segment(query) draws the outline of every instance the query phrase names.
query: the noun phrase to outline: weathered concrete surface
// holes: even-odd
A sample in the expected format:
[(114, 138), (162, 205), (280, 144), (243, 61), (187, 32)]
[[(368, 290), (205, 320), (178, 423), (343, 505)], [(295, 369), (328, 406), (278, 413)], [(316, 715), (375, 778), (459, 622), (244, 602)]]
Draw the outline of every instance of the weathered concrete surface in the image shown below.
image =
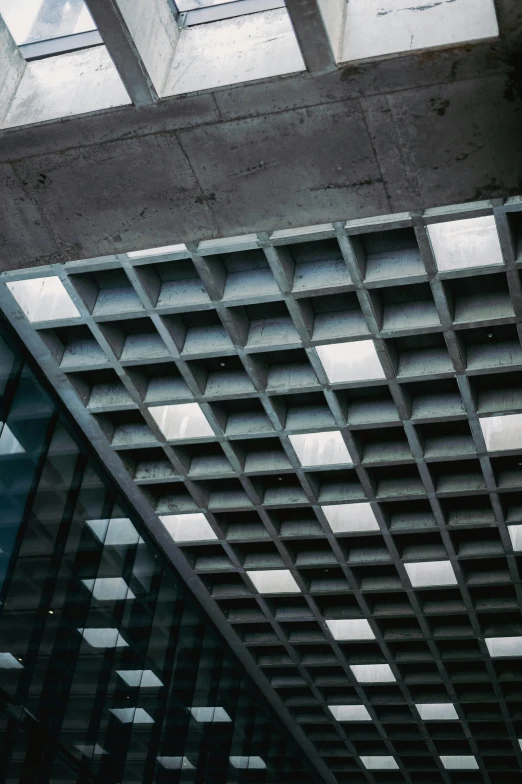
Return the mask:
[(128, 107), (0, 133), (0, 161), (5, 163), (0, 189), (0, 230), (5, 244), (0, 259), (2, 269), (35, 265), (56, 258), (65, 260), (261, 230), (290, 227), (516, 194), (522, 192), (522, 5), (518, 0), (498, 0), (499, 19), (503, 37), (501, 41), (362, 64), (319, 75), (307, 73), (221, 89), (203, 94), (166, 99), (155, 107), (139, 110)]

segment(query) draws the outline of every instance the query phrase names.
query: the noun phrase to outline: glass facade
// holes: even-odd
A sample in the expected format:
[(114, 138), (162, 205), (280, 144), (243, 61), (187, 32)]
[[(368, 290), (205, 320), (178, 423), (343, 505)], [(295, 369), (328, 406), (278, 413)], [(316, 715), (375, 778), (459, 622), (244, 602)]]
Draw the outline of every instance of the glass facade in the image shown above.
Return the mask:
[(218, 784), (312, 784), (315, 775), (303, 765), (303, 756), (278, 722), (234, 656), (162, 554), (155, 549), (87, 445), (23, 357), (21, 348), (0, 328), (0, 484), (0, 782), (102, 782), (106, 784), (154, 782), (214, 782)]

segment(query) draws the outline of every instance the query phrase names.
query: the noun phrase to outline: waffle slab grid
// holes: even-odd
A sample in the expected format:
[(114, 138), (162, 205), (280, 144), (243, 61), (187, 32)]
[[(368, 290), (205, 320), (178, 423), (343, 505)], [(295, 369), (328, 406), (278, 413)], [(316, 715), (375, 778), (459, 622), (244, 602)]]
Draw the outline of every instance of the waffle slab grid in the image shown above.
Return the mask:
[[(63, 373), (159, 516), (203, 512), (212, 528), (212, 540), (178, 543), (193, 569), (340, 784), (519, 782), (522, 768), (522, 658), (492, 658), (485, 639), (522, 635), (522, 554), (516, 551), (507, 526), (522, 523), (522, 449), (487, 450), (479, 417), (522, 413), (522, 254), (522, 201), (484, 202), (443, 209), (220, 240), (75, 262), (2, 275), (2, 302), (13, 301), (5, 286), (14, 281), (58, 275), (80, 317), (31, 322)], [(428, 235), (429, 224), (494, 215), (502, 252), (501, 263), (441, 272)], [(372, 340), (384, 372), (381, 379), (331, 383), (318, 354), (319, 346)], [(350, 457), (345, 465), (303, 466), (292, 443), (292, 435), (340, 431)], [(199, 405), (214, 434), (167, 440), (153, 415), (154, 407), (195, 403)], [(367, 502), (371, 505), (379, 530), (334, 533), (322, 507)], [(449, 561), (456, 579), (452, 585), (413, 587), (406, 563)], [(248, 572), (288, 569), (299, 589), (292, 594), (259, 593)], [(372, 639), (335, 640), (328, 620), (366, 620)], [(359, 683), (351, 666), (387, 663), (396, 682)], [(452, 703), (458, 720), (423, 720), (418, 705)], [(371, 721), (343, 721), (336, 705), (365, 706)], [(475, 757), (477, 770), (448, 769), (442, 758)], [(396, 767), (376, 769), (368, 758), (394, 758)]]

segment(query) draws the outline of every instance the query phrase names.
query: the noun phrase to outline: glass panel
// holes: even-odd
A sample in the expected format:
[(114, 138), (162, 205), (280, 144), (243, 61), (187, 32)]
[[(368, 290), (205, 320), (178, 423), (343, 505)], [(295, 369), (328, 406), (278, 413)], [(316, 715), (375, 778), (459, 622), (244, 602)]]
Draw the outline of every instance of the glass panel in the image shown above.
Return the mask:
[(56, 38), (69, 35), (92, 31), (96, 29), (94, 22), (83, 0), (15, 0), (0, 0), (0, 12), (18, 46), (19, 45)]
[(234, 2), (239, 3), (243, 0), (176, 0), (177, 9), (181, 12), (185, 12), (202, 8), (206, 8), (228, 4)]

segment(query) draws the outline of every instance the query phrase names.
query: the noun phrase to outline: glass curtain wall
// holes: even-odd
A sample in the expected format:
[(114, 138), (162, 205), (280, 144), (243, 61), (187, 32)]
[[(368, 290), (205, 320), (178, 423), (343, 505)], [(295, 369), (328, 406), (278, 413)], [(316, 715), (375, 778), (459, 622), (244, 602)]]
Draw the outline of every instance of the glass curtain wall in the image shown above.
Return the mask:
[(1, 783), (100, 782), (107, 784), (158, 782), (200, 782), (220, 784), (309, 784), (316, 780), (299, 751), (276, 720), (230, 650), (162, 555), (156, 551), (81, 437), (23, 357), (20, 345), (0, 326), (0, 779)]

